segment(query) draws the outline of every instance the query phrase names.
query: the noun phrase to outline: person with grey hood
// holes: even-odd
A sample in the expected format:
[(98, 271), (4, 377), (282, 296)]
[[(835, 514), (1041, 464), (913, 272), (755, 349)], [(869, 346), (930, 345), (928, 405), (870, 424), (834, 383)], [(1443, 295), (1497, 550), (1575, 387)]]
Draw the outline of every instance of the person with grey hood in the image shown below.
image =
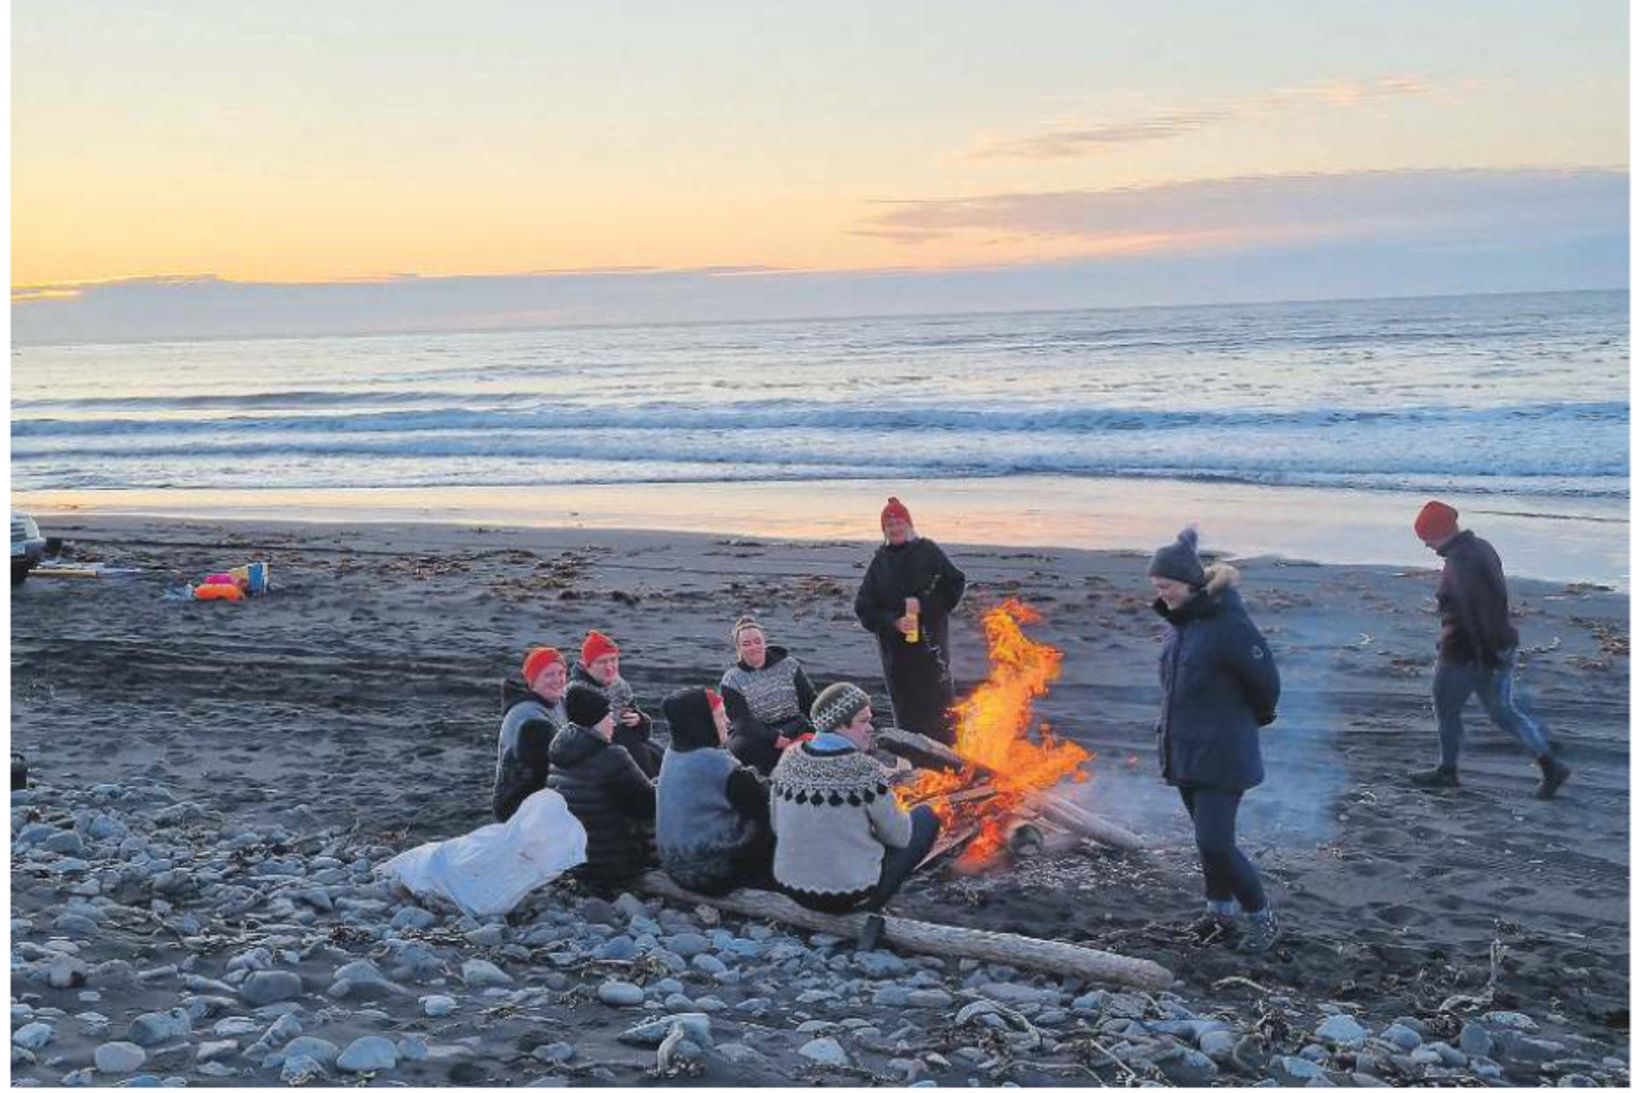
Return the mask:
[(662, 703), (671, 741), (663, 759), (656, 794), (656, 841), (663, 869), (682, 887), (709, 895), (720, 895), (740, 886), (769, 887), (774, 843), (769, 820), (769, 788), (753, 768), (742, 765), (727, 749), (729, 725), (725, 701), (713, 690), (695, 687), (677, 690)]
[(1178, 791), (1192, 821), (1203, 870), (1207, 902), (1206, 914), (1193, 927), (1205, 941), (1239, 935), (1238, 950), (1253, 953), (1266, 952), (1275, 942), (1279, 928), (1256, 869), (1235, 842), (1235, 819), (1243, 794), (1264, 780), (1259, 730), (1274, 721), (1280, 690), (1279, 676), (1268, 643), (1246, 613), (1236, 588), (1239, 572), (1224, 563), (1204, 566), (1197, 551), (1198, 535), (1191, 527), (1154, 554), (1147, 572), (1157, 595), (1153, 608), (1171, 625), (1160, 656), (1159, 673), (1163, 696), (1157, 731), (1162, 775)]

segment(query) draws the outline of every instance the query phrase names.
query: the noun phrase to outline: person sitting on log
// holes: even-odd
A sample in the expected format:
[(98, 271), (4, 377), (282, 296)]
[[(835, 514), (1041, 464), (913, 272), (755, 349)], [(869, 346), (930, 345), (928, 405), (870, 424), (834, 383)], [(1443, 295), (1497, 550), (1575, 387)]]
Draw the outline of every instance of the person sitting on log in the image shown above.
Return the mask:
[(582, 646), (580, 660), (571, 673), (571, 687), (584, 686), (600, 691), (609, 701), (615, 718), (614, 742), (629, 752), (646, 777), (652, 780), (658, 775), (663, 751), (651, 738), (652, 719), (638, 707), (631, 685), (621, 676), (619, 646), (598, 630), (590, 630)]
[(682, 887), (709, 895), (722, 895), (740, 886), (768, 886), (774, 843), (769, 824), (769, 784), (753, 768), (740, 764), (727, 749), (729, 723), (724, 700), (713, 690), (696, 687), (677, 690), (663, 702), (662, 710), (670, 730), (670, 745), (663, 758), (656, 796), (656, 836), (662, 868)]
[(885, 543), (876, 550), (856, 595), (854, 611), (862, 627), (876, 635), (880, 661), (897, 728), (927, 736), (949, 745), (956, 742), (952, 711), (956, 698), (950, 667), (949, 618), (962, 599), (967, 579), (934, 541), (917, 535), (907, 508), (897, 497), (891, 497), (880, 513)]
[(730, 721), (729, 749), (735, 757), (766, 777), (771, 773), (782, 751), (798, 738), (812, 730), (806, 715), (817, 695), (800, 662), (783, 647), (767, 643), (763, 628), (749, 615), (735, 622), (732, 639), (738, 658), (736, 664), (725, 672), (719, 685)]
[(931, 807), (921, 804), (908, 813), (891, 794), (888, 771), (869, 755), (875, 738), (869, 695), (849, 683), (835, 683), (821, 692), (810, 711), (815, 736), (784, 751), (771, 778), (771, 816), (776, 842), (773, 874), (778, 889), (802, 905), (828, 914), (864, 909), (871, 912), (859, 940), (860, 949), (874, 948), (884, 926), (880, 912), (933, 847), (940, 824)]
[(571, 871), (571, 875), (599, 890), (615, 890), (643, 872), (654, 862), (653, 827), (656, 808), (656, 791), (628, 750), (611, 743), (615, 732), (614, 716), (609, 701), (600, 690), (585, 686), (569, 686), (564, 701), (569, 724), (555, 735), (550, 750), (551, 771), (547, 785), (563, 796), (570, 810), (587, 832), (587, 861)]
[(546, 786), (550, 766), (549, 751), (554, 735), (568, 723), (563, 701), (568, 676), (566, 662), (557, 649), (543, 646), (530, 649), (522, 664), (522, 680), (503, 680), (503, 717), (498, 742), (498, 757), (491, 808), (497, 822), (506, 822), (528, 796)]

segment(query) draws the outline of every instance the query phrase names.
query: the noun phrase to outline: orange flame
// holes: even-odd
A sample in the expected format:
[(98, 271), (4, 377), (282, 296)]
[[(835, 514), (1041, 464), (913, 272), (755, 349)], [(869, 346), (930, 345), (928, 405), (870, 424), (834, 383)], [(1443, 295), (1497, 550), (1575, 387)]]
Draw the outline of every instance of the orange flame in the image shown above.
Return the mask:
[(902, 804), (910, 805), (929, 798), (947, 831), (957, 824), (979, 822), (980, 830), (963, 855), (962, 864), (975, 866), (992, 858), (1006, 842), (1008, 821), (1031, 792), (1050, 787), (1066, 779), (1086, 780), (1081, 768), (1093, 755), (1075, 744), (1057, 739), (1046, 721), (1036, 725), (1036, 740), (1031, 739), (1034, 704), (1059, 677), (1063, 653), (1050, 645), (1033, 641), (1022, 632), (1021, 625), (1040, 621), (1039, 612), (1011, 598), (986, 613), (983, 620), (990, 664), (989, 677), (954, 708), (957, 726), (955, 751), (990, 776), (988, 784), (997, 795), (973, 802), (950, 802), (944, 797), (969, 786), (970, 776), (955, 772), (925, 771), (895, 791)]

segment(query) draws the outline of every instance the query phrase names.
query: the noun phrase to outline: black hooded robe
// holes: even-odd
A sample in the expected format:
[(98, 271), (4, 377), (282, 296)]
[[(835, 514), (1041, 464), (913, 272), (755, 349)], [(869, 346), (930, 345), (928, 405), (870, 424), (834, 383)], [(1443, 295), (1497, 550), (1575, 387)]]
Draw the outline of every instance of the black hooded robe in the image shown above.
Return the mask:
[[(891, 699), (896, 727), (950, 744), (954, 742), (954, 725), (951, 712), (956, 696), (950, 671), (949, 616), (960, 602), (967, 580), (932, 539), (918, 538), (902, 544), (885, 544), (877, 549), (855, 599), (855, 613), (862, 626), (876, 635), (884, 678)], [(909, 643), (895, 625), (905, 611), (905, 600), (914, 596), (919, 600), (919, 642)]]

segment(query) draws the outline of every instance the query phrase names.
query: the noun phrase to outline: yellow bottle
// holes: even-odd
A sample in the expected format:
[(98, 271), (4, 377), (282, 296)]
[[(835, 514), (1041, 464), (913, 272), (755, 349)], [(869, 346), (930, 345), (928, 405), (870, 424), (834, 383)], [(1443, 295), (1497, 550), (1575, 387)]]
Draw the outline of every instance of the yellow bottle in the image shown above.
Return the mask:
[(918, 643), (920, 639), (920, 625), (919, 621), (920, 607), (919, 602), (916, 597), (908, 597), (905, 602), (905, 612), (911, 623), (911, 628), (905, 635), (905, 641), (910, 644)]

